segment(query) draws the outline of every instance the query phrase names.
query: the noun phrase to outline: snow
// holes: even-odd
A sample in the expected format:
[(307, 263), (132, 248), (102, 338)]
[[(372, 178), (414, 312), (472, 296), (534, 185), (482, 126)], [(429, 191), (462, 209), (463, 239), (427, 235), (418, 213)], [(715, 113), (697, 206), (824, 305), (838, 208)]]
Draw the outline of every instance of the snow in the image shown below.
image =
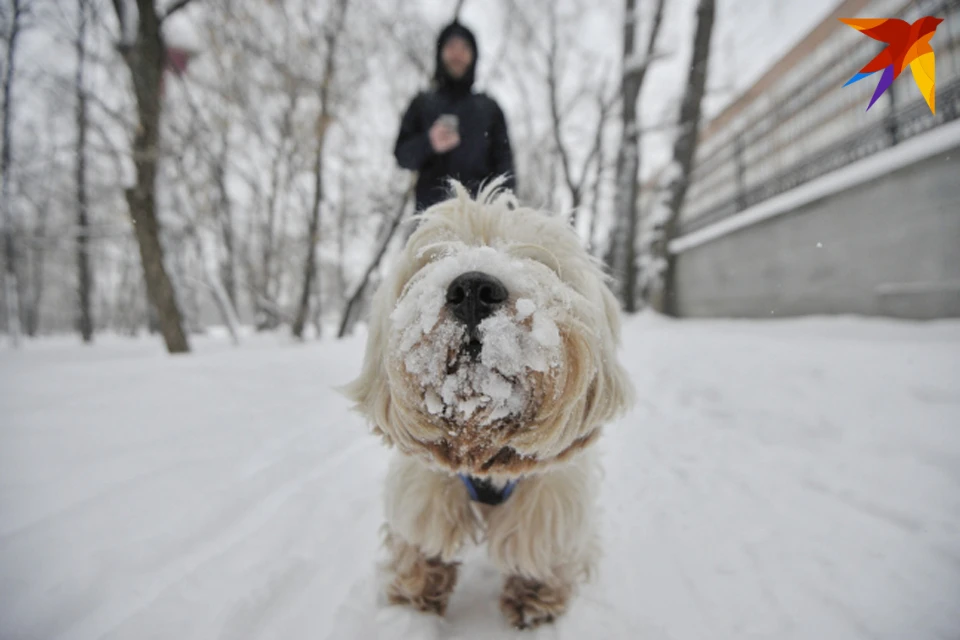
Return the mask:
[(389, 454), (333, 388), (358, 373), (364, 339), (296, 345), (276, 336), (251, 335), (236, 349), (225, 338), (196, 338), (193, 356), (165, 357), (158, 341), (101, 337), (92, 349), (62, 339), (34, 342), (0, 357), (0, 638), (356, 639), (381, 638), (595, 638), (839, 640), (956, 638), (960, 559), (960, 323), (911, 323), (845, 318), (757, 322), (669, 320), (643, 315), (626, 322), (623, 359), (639, 391), (638, 406), (599, 441), (605, 470), (601, 523), (604, 553), (599, 572), (557, 626), (529, 634), (509, 631), (496, 609), (500, 578), (479, 550), (469, 554), (445, 621), (383, 604), (377, 584), (382, 487)]
[[(559, 288), (540, 288), (532, 271), (538, 265), (530, 260), (511, 258), (491, 247), (467, 248), (460, 243), (444, 248), (445, 253), (423, 268), (405, 290), (392, 314), (391, 353), (401, 354), (405, 371), (416, 379), (424, 395), (423, 400), (429, 413), (460, 422), (475, 420), (484, 427), (508, 417), (520, 415), (529, 404), (531, 382), (526, 374), (532, 371), (544, 373), (557, 366), (560, 356), (560, 338), (556, 320), (565, 307), (563, 290)], [(480, 269), (499, 280), (518, 297), (478, 324), (477, 335), (468, 335), (464, 325), (444, 309), (447, 291), (456, 276)], [(478, 360), (463, 351), (463, 345), (472, 340), (479, 340), (481, 347)]]
[(748, 208), (734, 215), (671, 241), (668, 249), (676, 255), (758, 223), (793, 211), (812, 202), (866, 183), (926, 159), (960, 146), (960, 121), (942, 125), (875, 154)]
[(190, 17), (191, 10), (187, 8), (163, 20), (163, 29), (168, 45), (177, 47), (188, 51), (195, 52), (203, 51), (206, 39), (201, 35), (197, 22)]
[(639, 275), (639, 284), (642, 289), (649, 289), (657, 291), (662, 287), (663, 281), (663, 277), (668, 265), (666, 259), (661, 256), (654, 256), (651, 251), (649, 245), (638, 255)]
[(519, 298), (515, 304), (516, 310), (516, 316), (518, 320), (523, 320), (531, 316), (536, 311), (536, 305), (532, 300), (525, 298)]
[(650, 231), (655, 231), (661, 229), (670, 219), (671, 215), (671, 211), (668, 205), (668, 199), (672, 196), (668, 187), (664, 187), (656, 194), (652, 210), (644, 223), (645, 228)]
[(681, 163), (675, 159), (663, 170), (663, 172), (659, 177), (659, 184), (665, 188), (669, 187), (676, 181), (682, 178), (684, 172)]

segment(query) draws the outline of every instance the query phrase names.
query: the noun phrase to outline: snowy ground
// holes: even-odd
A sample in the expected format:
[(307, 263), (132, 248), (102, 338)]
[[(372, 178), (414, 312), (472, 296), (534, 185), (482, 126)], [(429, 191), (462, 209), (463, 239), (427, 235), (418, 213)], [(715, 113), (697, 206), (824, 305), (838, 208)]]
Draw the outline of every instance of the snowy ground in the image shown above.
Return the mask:
[(363, 345), (359, 340), (298, 346), (278, 337), (257, 337), (237, 350), (217, 338), (200, 341), (191, 357), (167, 358), (155, 341), (103, 340), (91, 350), (58, 339), (0, 353), (0, 639), (18, 639), (414, 638), (767, 639), (957, 639), (960, 631), (960, 323), (909, 324), (854, 319), (680, 323), (645, 316), (628, 323), (624, 356), (642, 398), (632, 415), (610, 428), (602, 445), (607, 472), (603, 502), (605, 559), (598, 577), (558, 626), (523, 635), (507, 629), (495, 608), (499, 579), (480, 554), (471, 555), (445, 622), (381, 605), (373, 579), (386, 453), (331, 388), (355, 374)]

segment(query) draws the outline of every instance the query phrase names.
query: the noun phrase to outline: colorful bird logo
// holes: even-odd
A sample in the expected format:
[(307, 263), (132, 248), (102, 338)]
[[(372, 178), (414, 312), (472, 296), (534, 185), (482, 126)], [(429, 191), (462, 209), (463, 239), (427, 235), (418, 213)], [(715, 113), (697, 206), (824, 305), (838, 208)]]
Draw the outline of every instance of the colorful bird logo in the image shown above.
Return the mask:
[(911, 24), (899, 19), (858, 19), (840, 18), (840, 21), (872, 38), (888, 45), (879, 54), (842, 86), (847, 86), (879, 71), (883, 71), (880, 81), (867, 108), (869, 109), (909, 64), (916, 83), (931, 110), (935, 115), (935, 56), (929, 41), (943, 19), (926, 16)]

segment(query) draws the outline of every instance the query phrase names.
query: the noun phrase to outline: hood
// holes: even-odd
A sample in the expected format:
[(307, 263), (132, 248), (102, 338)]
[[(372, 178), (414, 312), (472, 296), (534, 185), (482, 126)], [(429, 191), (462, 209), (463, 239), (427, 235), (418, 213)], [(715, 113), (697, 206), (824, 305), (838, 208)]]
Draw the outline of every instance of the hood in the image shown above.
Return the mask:
[[(479, 54), (475, 36), (468, 28), (455, 19), (441, 31), (437, 40), (435, 64), (436, 64), (434, 79), (438, 88), (457, 93), (465, 93), (470, 91), (475, 79), (475, 71)], [(462, 37), (469, 43), (474, 53), (474, 60), (463, 77), (459, 79), (452, 78), (447, 72), (441, 60), (441, 51), (448, 39), (455, 36)]]

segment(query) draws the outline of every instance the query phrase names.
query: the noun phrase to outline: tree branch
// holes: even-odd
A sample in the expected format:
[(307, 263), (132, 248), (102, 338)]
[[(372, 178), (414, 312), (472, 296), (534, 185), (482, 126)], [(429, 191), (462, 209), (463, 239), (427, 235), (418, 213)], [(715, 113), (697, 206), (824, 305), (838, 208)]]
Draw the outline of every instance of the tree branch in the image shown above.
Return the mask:
[(658, 2), (655, 9), (655, 13), (648, 41), (646, 54), (648, 58), (653, 57), (656, 45), (657, 38), (659, 33), (662, 22), (664, 10), (664, 2)]
[(126, 23), (126, 5), (125, 0), (112, 0), (112, 1), (120, 27), (121, 39), (122, 40), (122, 35), (125, 31)]
[(561, 129), (562, 123), (558, 101), (559, 83), (557, 66), (558, 50), (558, 39), (555, 8), (552, 4), (548, 12), (549, 38), (547, 56), (547, 81), (553, 138), (559, 156), (564, 180), (571, 196), (571, 223), (575, 228), (577, 220), (580, 201), (580, 189), (582, 185), (575, 183), (572, 172), (569, 154), (563, 140)]
[(183, 9), (194, 0), (176, 0), (164, 13), (160, 19), (161, 23), (174, 14), (179, 11)]

